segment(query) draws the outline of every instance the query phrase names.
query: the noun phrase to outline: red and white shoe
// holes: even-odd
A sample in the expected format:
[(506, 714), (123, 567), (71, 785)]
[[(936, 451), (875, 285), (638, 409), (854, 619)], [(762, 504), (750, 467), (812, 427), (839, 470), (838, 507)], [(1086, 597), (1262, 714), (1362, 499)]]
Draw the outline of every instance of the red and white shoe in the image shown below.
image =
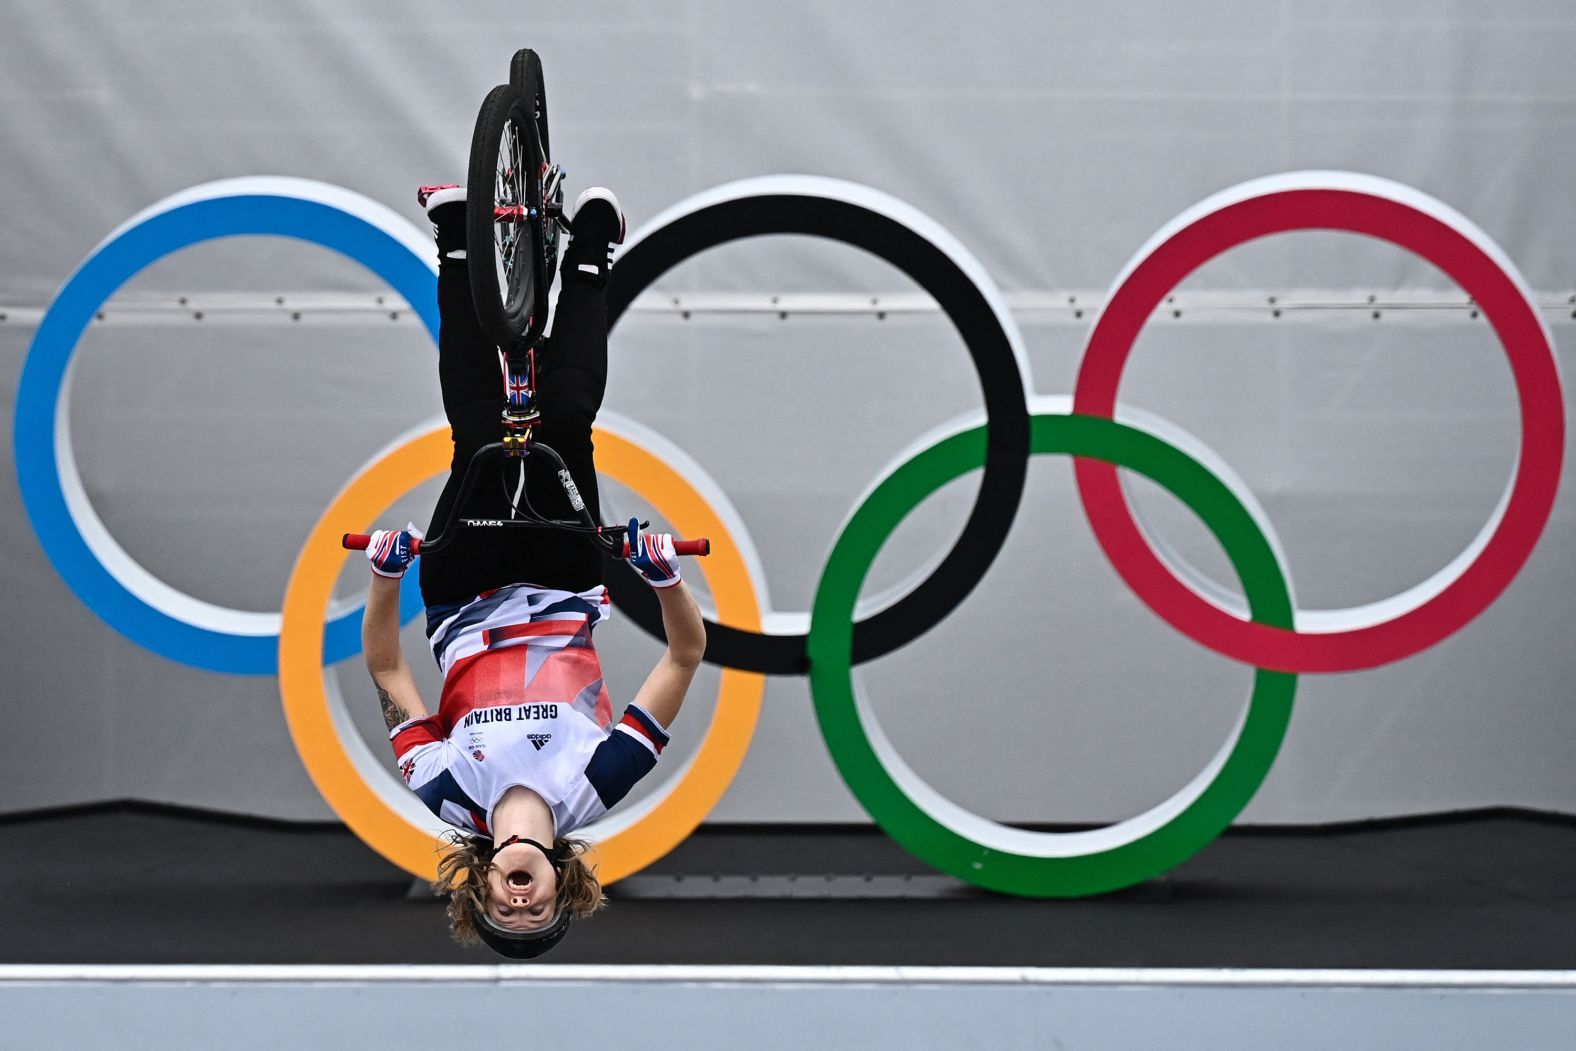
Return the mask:
[(466, 198), (466, 188), (458, 184), (437, 184), (418, 187), (417, 194), (418, 205), (428, 212), (443, 204), (455, 201), (464, 202)]
[(417, 201), (427, 214), (438, 246), (440, 258), (459, 260), (466, 258), (466, 236), (465, 213), (466, 187), (456, 184), (420, 186), (417, 192)]

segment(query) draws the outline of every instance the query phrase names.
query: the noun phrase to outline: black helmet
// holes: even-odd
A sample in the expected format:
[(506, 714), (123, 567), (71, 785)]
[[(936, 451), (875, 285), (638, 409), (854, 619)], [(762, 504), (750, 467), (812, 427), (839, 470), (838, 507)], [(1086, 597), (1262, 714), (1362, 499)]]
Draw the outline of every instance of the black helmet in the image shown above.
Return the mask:
[[(545, 926), (530, 930), (513, 930), (497, 925), (484, 909), (477, 916), (476, 932), (481, 941), (500, 955), (514, 960), (525, 960), (537, 957), (551, 950), (565, 937), (573, 918), (570, 909), (561, 906), (553, 920)], [(506, 847), (518, 841), (538, 847), (557, 871), (562, 873), (562, 859), (556, 851), (525, 837), (514, 836), (492, 848), (489, 859)]]
[(511, 930), (497, 925), (485, 912), (478, 915), (477, 934), (483, 943), (504, 957), (517, 960), (531, 959), (546, 953), (558, 944), (566, 935), (572, 920), (569, 908), (560, 908), (552, 922), (541, 928), (524, 931)]

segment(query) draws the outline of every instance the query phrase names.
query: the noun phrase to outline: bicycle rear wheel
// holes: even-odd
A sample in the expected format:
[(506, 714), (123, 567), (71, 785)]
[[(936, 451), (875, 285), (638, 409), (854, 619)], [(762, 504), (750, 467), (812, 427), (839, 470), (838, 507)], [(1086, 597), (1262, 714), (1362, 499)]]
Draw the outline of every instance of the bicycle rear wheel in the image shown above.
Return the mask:
[(551, 270), (546, 268), (546, 218), (541, 180), (547, 163), (539, 142), (535, 107), (510, 85), (498, 85), (486, 96), (478, 115), (471, 146), (467, 208), (467, 249), (472, 295), (483, 331), (502, 349), (535, 343), (545, 325)]

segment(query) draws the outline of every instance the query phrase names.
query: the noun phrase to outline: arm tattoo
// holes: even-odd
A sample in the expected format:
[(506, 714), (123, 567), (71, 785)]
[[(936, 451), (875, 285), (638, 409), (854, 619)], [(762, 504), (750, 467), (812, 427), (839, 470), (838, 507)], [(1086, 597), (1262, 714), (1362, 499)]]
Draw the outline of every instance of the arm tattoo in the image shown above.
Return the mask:
[(390, 730), (409, 718), (409, 714), (395, 702), (387, 690), (380, 685), (375, 683), (379, 697), (386, 726)]

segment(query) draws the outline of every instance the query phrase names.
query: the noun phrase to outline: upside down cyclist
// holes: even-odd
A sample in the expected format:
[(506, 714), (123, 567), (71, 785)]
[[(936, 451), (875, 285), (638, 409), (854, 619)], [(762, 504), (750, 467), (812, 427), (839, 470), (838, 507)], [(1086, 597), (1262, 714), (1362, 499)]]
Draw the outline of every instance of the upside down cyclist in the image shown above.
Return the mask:
[[(444, 676), (437, 714), (428, 714), (399, 643), (399, 579), (413, 560), (414, 531), (377, 531), (367, 549), (372, 571), (363, 629), (365, 660), (378, 692), (401, 776), (429, 808), (451, 826), (435, 886), (448, 895), (451, 930), (462, 943), (478, 940), (514, 960), (536, 957), (561, 941), (574, 919), (588, 916), (603, 904), (602, 888), (584, 856), (588, 845), (570, 835), (614, 806), (657, 761), (705, 648), (704, 621), (680, 574), (670, 535), (641, 533), (633, 520), (629, 532), (630, 560), (659, 598), (668, 646), (616, 723), (592, 640), (592, 629), (609, 615), (601, 552), (584, 534), (551, 529), (465, 530), (419, 560), (428, 642)], [(601, 522), (591, 431), (607, 382), (607, 285), (612, 245), (623, 242), (625, 219), (612, 192), (595, 187), (580, 195), (572, 214), (572, 239), (560, 263), (560, 290), (550, 338), (538, 348), (536, 437), (560, 454), (588, 511)], [(417, 195), (434, 227), (439, 255), (439, 379), (454, 447), (450, 474), (431, 517), (434, 531), (450, 520), (466, 468), (476, 450), (497, 440), (503, 400), (497, 350), (478, 322), (467, 271), (464, 187), (423, 187)], [(546, 517), (570, 518), (569, 494), (547, 465), (528, 457), (524, 491), (529, 504)], [(481, 485), (463, 510), (479, 517), (510, 518), (509, 496)]]

